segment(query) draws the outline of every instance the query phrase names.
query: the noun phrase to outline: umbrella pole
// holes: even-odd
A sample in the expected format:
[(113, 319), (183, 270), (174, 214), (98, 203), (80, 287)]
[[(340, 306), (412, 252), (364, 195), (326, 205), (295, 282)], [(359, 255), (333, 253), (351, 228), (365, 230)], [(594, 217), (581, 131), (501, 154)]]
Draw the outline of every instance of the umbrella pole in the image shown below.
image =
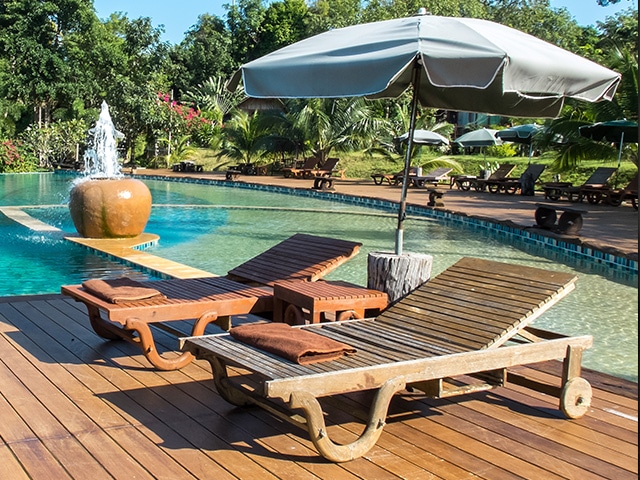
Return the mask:
[(617, 188), (617, 181), (619, 173), (619, 171), (621, 163), (621, 157), (623, 148), (624, 138), (624, 131), (622, 131), (621, 134), (620, 144), (619, 148), (618, 157), (617, 171), (615, 177), (614, 184), (614, 188)]
[(406, 199), (408, 187), (411, 161), (411, 154), (414, 141), (413, 137), (416, 123), (418, 100), (418, 93), (421, 65), (420, 59), (417, 57), (414, 65), (412, 86), (413, 90), (412, 95), (412, 102), (408, 142), (407, 146), (402, 184), (402, 189), (398, 215), (398, 221), (396, 233), (396, 238), (395, 251), (396, 255), (402, 255), (403, 239), (403, 223), (406, 216)]

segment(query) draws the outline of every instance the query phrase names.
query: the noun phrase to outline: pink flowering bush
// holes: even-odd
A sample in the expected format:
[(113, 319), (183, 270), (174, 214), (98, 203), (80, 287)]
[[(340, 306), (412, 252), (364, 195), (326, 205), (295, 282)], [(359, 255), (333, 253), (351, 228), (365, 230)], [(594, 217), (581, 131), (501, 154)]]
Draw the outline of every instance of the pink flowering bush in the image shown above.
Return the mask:
[(15, 142), (11, 140), (0, 141), (0, 173), (18, 173), (35, 171), (37, 163), (35, 158), (31, 156), (25, 151), (20, 142)]
[(171, 99), (169, 93), (158, 92), (156, 105), (158, 107), (156, 112), (160, 121), (161, 129), (165, 134), (171, 131), (173, 137), (181, 137), (186, 135), (190, 137), (197, 143), (204, 146), (209, 144), (208, 138), (212, 131), (215, 131), (215, 121), (206, 118), (202, 111), (180, 103)]

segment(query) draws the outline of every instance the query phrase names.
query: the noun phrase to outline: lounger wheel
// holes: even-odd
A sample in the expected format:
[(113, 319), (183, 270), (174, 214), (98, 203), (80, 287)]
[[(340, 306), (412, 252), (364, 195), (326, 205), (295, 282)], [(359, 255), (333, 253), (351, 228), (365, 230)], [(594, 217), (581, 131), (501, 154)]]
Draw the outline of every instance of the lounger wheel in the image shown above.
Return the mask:
[(561, 233), (572, 234), (577, 234), (581, 229), (583, 224), (583, 220), (581, 214), (577, 213), (569, 212), (564, 212), (560, 217), (558, 221), (558, 228)]
[(571, 202), (581, 202), (583, 197), (582, 194), (578, 193), (574, 193), (568, 192), (567, 195), (567, 199)]
[(285, 310), (283, 318), (284, 322), (290, 325), (302, 325), (306, 324), (306, 320), (303, 312), (301, 308), (295, 305), (289, 304)]
[(638, 200), (637, 198), (633, 198), (631, 199), (632, 203), (632, 207), (636, 210), (638, 210)]
[(614, 206), (619, 206), (622, 204), (624, 196), (623, 194), (619, 194), (613, 193), (608, 195), (606, 200), (609, 205)]
[(600, 203), (603, 197), (603, 196), (601, 192), (588, 192), (590, 193), (586, 193), (586, 196), (588, 203), (595, 205)]
[(538, 207), (535, 213), (535, 219), (538, 226), (545, 228), (549, 228), (553, 227), (556, 221), (557, 217), (556, 211), (554, 209), (542, 207)]
[(489, 184), (487, 187), (490, 193), (498, 193), (500, 190), (500, 185), (496, 184)]
[(552, 189), (548, 189), (550, 190), (545, 190), (545, 197), (551, 200), (556, 201), (560, 200), (562, 194), (562, 190)]
[(580, 377), (576, 377), (566, 382), (562, 390), (560, 398), (560, 407), (563, 413), (569, 418), (575, 419), (583, 416), (588, 410), (591, 404), (592, 394), (592, 388), (588, 381)]
[(468, 180), (462, 180), (464, 181), (460, 181), (456, 182), (458, 186), (459, 189), (463, 191), (469, 191), (471, 187), (471, 182)]
[(520, 187), (516, 185), (512, 185), (510, 186), (506, 186), (504, 189), (505, 193), (510, 195), (514, 195), (518, 190)]

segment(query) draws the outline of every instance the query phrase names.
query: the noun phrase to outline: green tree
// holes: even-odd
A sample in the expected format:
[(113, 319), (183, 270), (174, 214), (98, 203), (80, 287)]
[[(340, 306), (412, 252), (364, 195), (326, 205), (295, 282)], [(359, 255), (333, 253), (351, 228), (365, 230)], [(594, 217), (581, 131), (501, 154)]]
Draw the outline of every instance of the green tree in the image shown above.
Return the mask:
[(12, 100), (33, 107), (36, 113), (36, 121), (46, 123), (51, 120), (54, 110), (62, 105), (69, 106), (75, 98), (75, 88), (79, 66), (70, 59), (68, 43), (67, 39), (77, 35), (87, 34), (94, 25), (95, 18), (90, 0), (53, 0), (45, 2), (34, 0), (15, 0), (2, 2), (0, 10), (0, 55), (3, 59), (0, 75), (0, 97)]
[(116, 128), (124, 134), (123, 145), (131, 161), (142, 152), (136, 152), (136, 147), (139, 136), (149, 138), (155, 129), (153, 111), (158, 91), (164, 90), (167, 82), (163, 75), (164, 60), (167, 52), (167, 46), (160, 43), (160, 30), (153, 28), (149, 17), (130, 20), (125, 16), (113, 13), (106, 25), (120, 41), (113, 45), (116, 50), (114, 56), (120, 59), (119, 65), (114, 65), (113, 71), (103, 80), (104, 98), (107, 102)]
[(256, 58), (303, 39), (307, 36), (307, 22), (309, 18), (309, 12), (304, 0), (283, 0), (285, 1), (272, 3), (267, 9), (260, 27), (259, 38), (252, 54)]
[(232, 41), (231, 46), (231, 55), (237, 66), (256, 58), (257, 53), (255, 50), (259, 40), (260, 28), (266, 12), (262, 0), (238, 0), (228, 7), (227, 18), (227, 28), (229, 29)]
[(231, 54), (233, 48), (231, 35), (223, 20), (215, 16), (204, 14), (198, 17), (198, 22), (187, 32), (184, 40), (169, 52), (172, 63), (172, 83), (176, 90), (175, 94), (177, 99), (184, 93), (204, 84), (210, 77), (229, 76), (237, 66)]

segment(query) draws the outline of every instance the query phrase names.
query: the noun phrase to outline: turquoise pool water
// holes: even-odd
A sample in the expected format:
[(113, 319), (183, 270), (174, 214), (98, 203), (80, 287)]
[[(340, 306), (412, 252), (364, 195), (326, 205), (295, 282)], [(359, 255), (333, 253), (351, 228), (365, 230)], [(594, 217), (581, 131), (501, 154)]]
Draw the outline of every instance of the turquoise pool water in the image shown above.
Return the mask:
[[(160, 243), (147, 251), (156, 255), (220, 274), (296, 232), (303, 232), (355, 240), (364, 243), (360, 254), (328, 276), (366, 285), (367, 253), (373, 251), (392, 251), (394, 247), (396, 216), (391, 212), (339, 202), (248, 189), (153, 180), (145, 180), (153, 195), (154, 206), (146, 231), (160, 235)], [(550, 255), (544, 248), (507, 243), (499, 236), (468, 227), (447, 225), (434, 219), (409, 216), (405, 224), (404, 251), (432, 254), (434, 258), (434, 275), (464, 256), (475, 256), (575, 273), (580, 277), (575, 291), (535, 322), (538, 327), (573, 335), (592, 334), (595, 346), (585, 353), (584, 366), (637, 381), (638, 296), (637, 274), (620, 274), (560, 255)], [(85, 278), (142, 274), (87, 252), (55, 235), (31, 232), (0, 215), (0, 229), (4, 241), (0, 245), (0, 296), (30, 293), (58, 293), (60, 285), (79, 282)], [(26, 209), (30, 215), (68, 232), (74, 231), (66, 206), (71, 179), (67, 175), (0, 175), (0, 205), (32, 205), (37, 207)]]

